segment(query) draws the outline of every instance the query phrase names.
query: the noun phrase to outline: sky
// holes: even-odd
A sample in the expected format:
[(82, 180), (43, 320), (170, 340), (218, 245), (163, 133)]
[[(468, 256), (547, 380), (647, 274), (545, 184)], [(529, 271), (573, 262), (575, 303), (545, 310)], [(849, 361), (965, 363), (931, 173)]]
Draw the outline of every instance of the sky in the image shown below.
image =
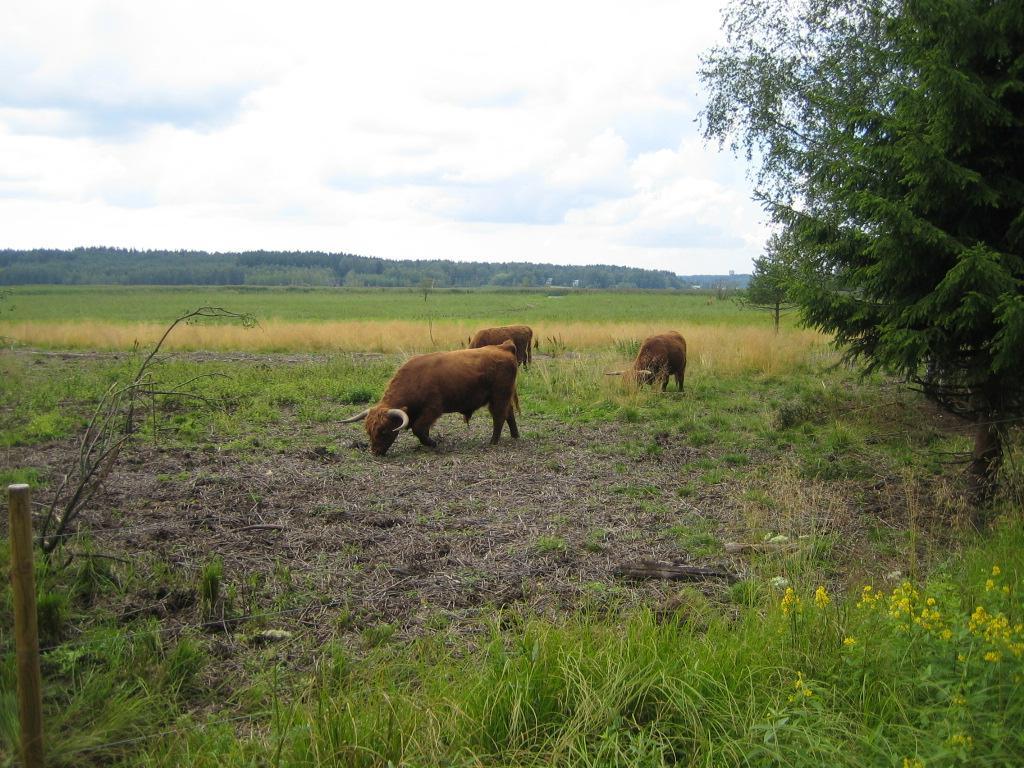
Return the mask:
[(696, 119), (704, 100), (697, 72), (700, 54), (720, 39), (719, 1), (521, 2), (197, 2), (8, 0), (0, 5), (0, 248), (97, 246), (225, 251), (254, 249), (337, 251), (392, 258), (628, 265), (691, 274), (749, 271), (767, 236), (765, 215), (753, 201), (743, 162), (703, 140)]

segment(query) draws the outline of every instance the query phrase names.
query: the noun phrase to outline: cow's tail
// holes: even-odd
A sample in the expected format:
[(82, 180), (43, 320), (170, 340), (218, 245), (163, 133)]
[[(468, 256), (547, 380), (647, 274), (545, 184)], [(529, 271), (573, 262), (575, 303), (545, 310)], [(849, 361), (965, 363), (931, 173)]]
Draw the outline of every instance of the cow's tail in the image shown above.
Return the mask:
[(512, 395), (512, 403), (517, 413), (521, 416), (521, 410), (518, 397), (517, 389), (514, 387)]

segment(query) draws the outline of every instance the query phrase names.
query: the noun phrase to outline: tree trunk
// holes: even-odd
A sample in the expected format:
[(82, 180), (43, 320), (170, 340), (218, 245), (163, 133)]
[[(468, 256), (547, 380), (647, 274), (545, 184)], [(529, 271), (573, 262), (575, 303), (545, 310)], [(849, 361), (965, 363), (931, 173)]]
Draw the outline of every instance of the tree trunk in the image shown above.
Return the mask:
[(781, 309), (781, 305), (776, 302), (774, 310), (774, 328), (776, 336), (779, 332), (780, 319)]
[(996, 476), (1002, 462), (1003, 454), (1002, 438), (997, 426), (989, 423), (983, 423), (976, 426), (974, 447), (970, 467), (970, 476), (969, 483), (972, 500), (979, 505), (986, 504), (991, 498), (996, 486)]

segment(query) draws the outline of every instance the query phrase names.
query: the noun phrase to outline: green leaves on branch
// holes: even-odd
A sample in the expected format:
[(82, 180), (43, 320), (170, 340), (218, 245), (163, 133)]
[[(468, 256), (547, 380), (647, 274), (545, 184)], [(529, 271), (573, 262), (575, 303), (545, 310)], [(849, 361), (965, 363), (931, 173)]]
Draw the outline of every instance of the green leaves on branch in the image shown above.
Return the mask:
[(734, 0), (724, 12), (726, 44), (705, 55), (701, 75), (711, 94), (702, 115), (705, 136), (744, 154), (755, 164), (756, 194), (792, 244), (798, 266), (793, 296), (806, 323), (829, 333), (868, 368), (883, 367), (920, 385), (940, 405), (978, 420), (1009, 422), (1024, 415), (1024, 180), (1024, 6), (1017, 0), (808, 0)]

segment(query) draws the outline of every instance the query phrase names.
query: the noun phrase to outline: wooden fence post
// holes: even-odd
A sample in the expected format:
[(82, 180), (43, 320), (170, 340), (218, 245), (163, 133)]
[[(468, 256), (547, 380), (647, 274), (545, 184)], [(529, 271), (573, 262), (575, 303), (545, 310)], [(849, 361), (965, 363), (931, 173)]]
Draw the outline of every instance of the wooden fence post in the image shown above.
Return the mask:
[(25, 768), (43, 768), (42, 695), (34, 573), (30, 494), (29, 486), (25, 484), (8, 485), (9, 529), (11, 552), (11, 577), (13, 596), (17, 675), (17, 690), (22, 761)]

